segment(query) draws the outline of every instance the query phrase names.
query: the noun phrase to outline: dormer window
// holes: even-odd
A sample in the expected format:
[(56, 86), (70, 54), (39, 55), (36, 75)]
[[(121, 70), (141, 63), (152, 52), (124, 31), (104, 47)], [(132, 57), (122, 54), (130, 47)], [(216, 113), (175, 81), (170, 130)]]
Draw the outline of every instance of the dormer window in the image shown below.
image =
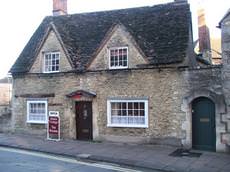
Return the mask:
[(60, 66), (60, 53), (58, 52), (47, 52), (49, 53), (45, 53), (44, 56), (44, 73), (48, 73), (59, 72)]
[(112, 69), (117, 69), (128, 68), (128, 47), (118, 47), (114, 48), (110, 48), (109, 55), (109, 68)]

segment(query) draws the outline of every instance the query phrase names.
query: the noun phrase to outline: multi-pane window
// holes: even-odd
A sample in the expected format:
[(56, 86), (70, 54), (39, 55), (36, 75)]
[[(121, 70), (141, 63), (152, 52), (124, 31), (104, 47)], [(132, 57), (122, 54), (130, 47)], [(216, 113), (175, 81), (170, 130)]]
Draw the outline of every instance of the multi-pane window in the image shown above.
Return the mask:
[(126, 47), (122, 47), (118, 48), (111, 48), (110, 51), (110, 68), (114, 69), (119, 68), (127, 68), (128, 66), (128, 48)]
[(146, 100), (108, 100), (107, 104), (108, 122), (108, 126), (121, 127), (148, 127), (148, 101)]
[(47, 121), (47, 101), (38, 101), (30, 100), (32, 101), (27, 101), (27, 122), (30, 123), (46, 123)]
[(60, 53), (58, 52), (53, 52), (49, 53), (45, 53), (44, 58), (44, 72), (47, 73), (55, 72), (59, 72), (60, 64)]

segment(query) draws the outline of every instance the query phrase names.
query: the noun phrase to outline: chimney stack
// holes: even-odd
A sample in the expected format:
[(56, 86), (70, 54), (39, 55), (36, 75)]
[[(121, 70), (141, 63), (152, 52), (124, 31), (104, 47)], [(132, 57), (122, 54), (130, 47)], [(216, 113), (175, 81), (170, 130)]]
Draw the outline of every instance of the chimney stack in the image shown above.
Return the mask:
[(205, 13), (204, 9), (199, 9), (198, 12), (198, 26), (199, 42), (199, 49), (200, 53), (203, 53), (207, 51), (210, 51), (211, 48), (210, 43), (210, 35), (208, 26), (206, 24), (205, 17)]
[(67, 13), (67, 0), (53, 0), (53, 16), (66, 15)]

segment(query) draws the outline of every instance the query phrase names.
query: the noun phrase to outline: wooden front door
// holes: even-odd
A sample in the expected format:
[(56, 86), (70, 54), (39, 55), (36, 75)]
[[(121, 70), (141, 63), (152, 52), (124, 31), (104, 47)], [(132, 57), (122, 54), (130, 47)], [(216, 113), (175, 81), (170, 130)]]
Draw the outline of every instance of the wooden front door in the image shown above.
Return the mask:
[(216, 149), (216, 140), (215, 121), (215, 105), (210, 99), (203, 97), (202, 97), (195, 99), (192, 103), (192, 145), (194, 149), (206, 150), (215, 151)]
[(77, 102), (76, 105), (76, 138), (80, 140), (92, 140), (92, 102)]

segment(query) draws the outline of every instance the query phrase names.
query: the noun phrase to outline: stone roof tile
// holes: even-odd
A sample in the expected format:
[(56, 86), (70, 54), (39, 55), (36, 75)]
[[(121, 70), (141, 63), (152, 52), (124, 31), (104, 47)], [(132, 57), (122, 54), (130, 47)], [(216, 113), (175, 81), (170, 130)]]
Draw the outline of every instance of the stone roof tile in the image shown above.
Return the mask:
[(191, 19), (189, 5), (185, 4), (168, 3), (168, 4), (157, 5), (150, 7), (143, 7), (117, 10), (66, 15), (62, 16), (50, 16), (45, 18), (31, 38), (10, 71), (13, 73), (28, 72), (38, 52), (47, 31), (51, 23), (55, 26), (67, 51), (67, 54), (73, 66), (77, 69), (84, 69), (93, 57), (93, 55), (100, 46), (107, 33), (115, 24), (123, 24), (133, 37), (152, 65), (153, 64), (169, 64), (182, 62), (186, 56), (186, 51), (188, 46), (189, 36), (189, 30)]

